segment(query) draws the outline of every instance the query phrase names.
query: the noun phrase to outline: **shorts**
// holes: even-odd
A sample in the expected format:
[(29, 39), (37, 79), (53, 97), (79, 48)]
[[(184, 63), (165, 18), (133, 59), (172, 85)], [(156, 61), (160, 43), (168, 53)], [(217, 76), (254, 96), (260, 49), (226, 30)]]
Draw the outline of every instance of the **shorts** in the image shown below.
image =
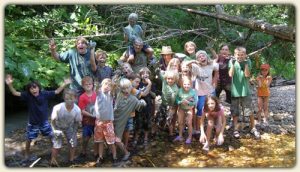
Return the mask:
[(125, 131), (130, 131), (134, 130), (133, 118), (131, 117), (129, 117), (127, 121), (127, 123), (125, 127)]
[(83, 131), (82, 136), (85, 137), (91, 137), (94, 133), (94, 127), (96, 126), (92, 125), (84, 125), (82, 129), (82, 133)]
[(28, 123), (27, 126), (27, 131), (26, 136), (27, 140), (31, 140), (30, 141), (38, 137), (39, 132), (41, 132), (43, 136), (49, 136), (50, 138), (54, 135), (53, 134), (52, 128), (49, 122), (47, 121), (44, 122), (36, 125)]
[(254, 111), (253, 104), (251, 98), (251, 96), (248, 96), (244, 97), (232, 97), (231, 100), (231, 105), (230, 107), (231, 111), (231, 115), (234, 116), (238, 116), (240, 115), (242, 111), (241, 112), (240, 105), (243, 110), (244, 108), (244, 116), (249, 116), (254, 113), (252, 112)]
[(71, 128), (67, 128), (69, 129), (64, 129), (60, 130), (64, 134), (58, 135), (60, 136), (55, 136), (52, 138), (53, 148), (58, 149), (62, 147), (63, 139), (63, 135), (66, 136), (67, 140), (67, 141), (70, 145), (73, 148), (77, 146), (77, 131), (75, 131)]
[[(206, 98), (207, 95), (203, 95), (205, 96), (198, 96), (197, 109), (197, 116), (200, 117), (202, 116), (202, 110), (204, 106)], [(215, 96), (216, 94), (215, 90), (214, 92), (213, 92), (209, 95)]]
[(95, 132), (94, 137), (94, 142), (102, 142), (106, 141), (107, 144), (114, 144), (116, 139), (116, 137), (114, 131), (114, 126), (112, 121), (102, 121), (96, 120)]

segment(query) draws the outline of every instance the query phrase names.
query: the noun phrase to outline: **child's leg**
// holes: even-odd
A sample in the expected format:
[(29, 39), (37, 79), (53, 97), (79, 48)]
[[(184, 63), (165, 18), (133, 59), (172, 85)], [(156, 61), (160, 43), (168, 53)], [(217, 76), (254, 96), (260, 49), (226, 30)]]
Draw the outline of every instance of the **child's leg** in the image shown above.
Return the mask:
[(269, 115), (269, 106), (268, 108), (269, 102), (269, 97), (264, 97), (263, 101), (264, 99), (263, 103), (264, 117), (264, 122), (267, 123), (268, 123)]
[(129, 46), (128, 49), (128, 57), (127, 62), (131, 64), (132, 63), (134, 62), (135, 52), (133, 47), (131, 46)]
[(191, 141), (192, 137), (193, 127), (192, 128), (193, 115), (193, 111), (192, 113), (193, 109), (192, 109), (186, 112), (187, 117), (186, 115), (186, 123), (188, 127), (188, 139), (190, 139)]
[(178, 117), (178, 121), (179, 133), (179, 137), (182, 138), (183, 136), (184, 121), (184, 111), (180, 108), (179, 107), (177, 115)]
[(206, 96), (198, 96), (197, 110), (196, 125), (196, 130), (199, 130), (200, 129), (201, 117), (202, 113), (202, 109), (204, 105)]
[(170, 106), (167, 113), (167, 120), (169, 132), (169, 136), (172, 136), (173, 134), (175, 123), (176, 121), (174, 120), (175, 116), (174, 116), (176, 112), (176, 108), (171, 106)]
[(52, 148), (51, 155), (51, 159), (50, 164), (53, 165), (58, 165), (56, 158), (58, 154), (59, 150), (60, 149)]
[(115, 144), (121, 149), (121, 150), (125, 155), (129, 153), (129, 151), (127, 150), (122, 142), (121, 143), (119, 139), (118, 143), (117, 140)]
[(258, 116), (257, 122), (260, 123), (261, 121), (261, 115), (263, 107), (263, 98), (262, 97), (258, 97), (257, 101), (258, 99), (258, 107), (257, 118)]
[(125, 130), (123, 134), (124, 146), (127, 148), (128, 147), (129, 137), (130, 132), (127, 130)]
[(75, 147), (70, 146), (70, 155), (69, 160), (72, 161), (74, 160), (75, 156)]
[(103, 159), (103, 152), (104, 146), (104, 142), (99, 142), (98, 146), (99, 144), (98, 149), (99, 158)]
[(116, 151), (116, 147), (115, 144), (109, 144), (109, 146), (112, 152), (113, 158), (113, 159), (117, 159)]
[(208, 147), (210, 144), (210, 142), (212, 129), (214, 126), (214, 120), (210, 119), (208, 119), (208, 123), (206, 133), (207, 141)]
[(30, 152), (30, 148), (31, 140), (26, 140), (25, 151), (25, 159), (28, 159), (29, 157)]
[(98, 144), (100, 143), (95, 143), (95, 141), (93, 145), (94, 149), (94, 156), (97, 157), (98, 155), (99, 150), (97, 149), (99, 149), (99, 145)]

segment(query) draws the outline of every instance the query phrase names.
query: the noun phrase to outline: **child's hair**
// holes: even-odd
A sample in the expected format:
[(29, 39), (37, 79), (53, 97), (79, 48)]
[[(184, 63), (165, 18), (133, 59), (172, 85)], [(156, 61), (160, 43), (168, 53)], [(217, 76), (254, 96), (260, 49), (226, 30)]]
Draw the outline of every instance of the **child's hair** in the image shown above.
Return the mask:
[(76, 47), (79, 41), (83, 42), (84, 44), (88, 45), (88, 42), (84, 37), (80, 36), (76, 39), (75, 46)]
[(37, 81), (32, 81), (26, 85), (26, 90), (29, 94), (30, 92), (30, 90), (33, 86), (33, 88), (38, 87), (40, 92), (41, 90), (41, 86), (39, 82)]
[(225, 43), (221, 43), (219, 47), (219, 49), (220, 51), (223, 47), (227, 46), (229, 49), (229, 44)]
[(75, 90), (67, 88), (65, 88), (63, 92), (63, 97), (64, 99), (65, 95), (70, 95), (73, 96), (76, 100), (77, 95)]
[(127, 65), (131, 70), (132, 71), (133, 71), (131, 65), (127, 62), (125, 62), (121, 64), (121, 68), (123, 71), (123, 68)]
[(188, 54), (187, 49), (186, 49), (188, 45), (191, 45), (195, 47), (195, 51), (197, 48), (196, 44), (192, 41), (187, 41), (189, 42), (186, 42), (184, 46), (184, 50), (185, 54)]
[(88, 82), (94, 83), (93, 82), (93, 81), (92, 77), (88, 76), (84, 76), (81, 82), (82, 86), (83, 85)]
[(207, 58), (207, 63), (208, 65), (212, 64), (213, 61), (212, 61), (210, 57), (207, 53), (207, 52), (203, 50), (199, 50), (198, 52), (197, 50), (196, 56), (196, 60), (200, 54), (204, 54)]
[(183, 76), (182, 79), (182, 85), (183, 87), (183, 83), (186, 81), (190, 82), (190, 84), (192, 84), (192, 80), (188, 77), (187, 76)]
[(173, 78), (174, 78), (175, 82), (177, 82), (179, 78), (179, 75), (177, 71), (171, 70), (167, 70), (164, 75), (165, 80), (166, 79), (170, 77)]
[(105, 84), (112, 84), (112, 80), (110, 78), (106, 78), (102, 80), (101, 85), (102, 86)]
[(146, 72), (150, 75), (151, 75), (151, 71), (146, 67), (142, 67), (139, 72), (140, 77), (144, 72)]
[(120, 88), (127, 88), (132, 87), (131, 81), (130, 80), (126, 78), (122, 78), (120, 81)]
[[(180, 63), (181, 64), (180, 60), (177, 58), (172, 58), (169, 62), (167, 68), (167, 70), (171, 70), (171, 66), (174, 66), (172, 65), (177, 64), (180, 69)], [(181, 70), (179, 69), (178, 69), (179, 72)]]
[(96, 57), (100, 56), (101, 55), (105, 55), (107, 59), (108, 56), (106, 51), (99, 49), (95, 52)]
[(137, 20), (138, 20), (138, 15), (135, 13), (131, 13), (130, 15), (129, 13), (128, 20), (132, 19)]
[(241, 52), (247, 53), (246, 52), (246, 48), (241, 46), (239, 46), (235, 48), (234, 53)]
[(142, 45), (144, 44), (143, 40), (139, 37), (137, 37), (133, 40), (133, 44)]
[(136, 79), (137, 78), (141, 79), (140, 78), (140, 75), (135, 73), (131, 73), (131, 74), (127, 76), (128, 79), (132, 81)]
[(209, 109), (207, 104), (210, 99), (214, 101), (216, 104), (214, 111), (215, 112), (217, 112), (221, 110), (219, 99), (215, 96), (207, 96), (205, 100), (205, 103), (203, 109), (204, 112), (209, 112)]

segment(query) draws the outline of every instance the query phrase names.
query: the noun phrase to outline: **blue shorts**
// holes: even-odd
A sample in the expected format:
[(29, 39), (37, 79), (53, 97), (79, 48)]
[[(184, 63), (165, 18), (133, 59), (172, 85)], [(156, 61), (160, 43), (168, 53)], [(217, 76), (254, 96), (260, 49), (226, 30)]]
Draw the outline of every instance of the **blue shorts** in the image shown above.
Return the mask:
[(94, 133), (94, 125), (84, 125), (82, 131), (82, 136), (85, 137), (91, 137)]
[[(202, 116), (202, 110), (204, 106), (206, 98), (206, 95), (202, 96), (198, 96), (197, 111), (197, 116), (200, 117)], [(209, 95), (215, 96), (216, 94), (215, 90), (214, 92), (213, 92)]]
[(35, 125), (28, 123), (27, 126), (27, 131), (26, 135), (27, 139), (31, 141), (32, 140), (38, 137), (39, 132), (41, 132), (43, 136), (50, 136), (48, 137), (52, 138), (53, 134), (52, 128), (49, 122), (47, 121), (44, 122), (40, 124)]
[(125, 131), (132, 131), (134, 129), (133, 118), (134, 117), (130, 117), (129, 119), (128, 117), (127, 123), (125, 127)]

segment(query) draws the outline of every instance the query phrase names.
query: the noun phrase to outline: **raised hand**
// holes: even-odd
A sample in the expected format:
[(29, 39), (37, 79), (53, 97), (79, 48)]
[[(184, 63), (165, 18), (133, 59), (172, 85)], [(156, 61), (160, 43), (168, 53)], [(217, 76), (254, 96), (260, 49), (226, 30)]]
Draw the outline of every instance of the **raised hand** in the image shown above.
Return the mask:
[(11, 74), (7, 74), (6, 77), (6, 79), (5, 80), (7, 85), (9, 85), (13, 83), (13, 78)]
[(90, 40), (89, 45), (90, 48), (93, 49), (96, 47), (97, 43), (92, 41), (93, 40)]
[(49, 44), (49, 49), (51, 50), (55, 50), (56, 49), (56, 45), (54, 39), (52, 39), (54, 38), (50, 39)]
[(64, 84), (66, 84), (67, 85), (72, 83), (72, 79), (70, 78), (65, 78), (64, 80)]

